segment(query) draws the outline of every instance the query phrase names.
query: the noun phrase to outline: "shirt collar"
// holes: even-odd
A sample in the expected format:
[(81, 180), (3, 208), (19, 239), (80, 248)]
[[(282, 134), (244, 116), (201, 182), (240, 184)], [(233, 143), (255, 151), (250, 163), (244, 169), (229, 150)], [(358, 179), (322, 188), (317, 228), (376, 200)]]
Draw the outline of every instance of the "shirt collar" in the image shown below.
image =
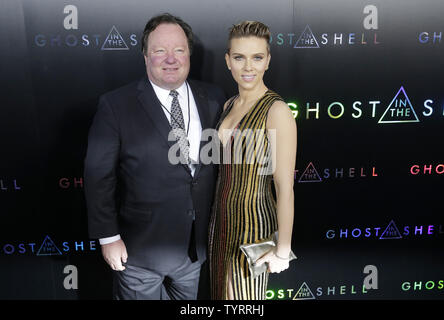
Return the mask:
[[(157, 96), (161, 102), (165, 104), (166, 101), (168, 101), (170, 92), (172, 90), (162, 88), (153, 83), (151, 80), (149, 80)], [(175, 90), (178, 92), (179, 98), (186, 98), (187, 92), (187, 85), (185, 81), (180, 87)]]

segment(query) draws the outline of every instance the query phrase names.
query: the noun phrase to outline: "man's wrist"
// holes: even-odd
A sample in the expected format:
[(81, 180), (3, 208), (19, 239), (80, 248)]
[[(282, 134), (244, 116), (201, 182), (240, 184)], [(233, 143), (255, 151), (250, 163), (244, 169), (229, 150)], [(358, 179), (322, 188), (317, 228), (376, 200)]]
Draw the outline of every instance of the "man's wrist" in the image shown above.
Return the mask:
[(117, 241), (121, 239), (120, 234), (117, 234), (117, 235), (109, 237), (104, 238), (100, 238), (99, 241), (100, 245), (103, 245), (112, 243)]

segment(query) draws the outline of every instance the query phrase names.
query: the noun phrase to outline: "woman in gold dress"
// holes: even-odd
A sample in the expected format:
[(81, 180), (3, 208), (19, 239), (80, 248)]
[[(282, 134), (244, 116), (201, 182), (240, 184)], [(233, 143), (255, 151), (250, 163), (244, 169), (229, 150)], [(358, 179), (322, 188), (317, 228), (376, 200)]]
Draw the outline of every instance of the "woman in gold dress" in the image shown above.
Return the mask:
[[(293, 186), (297, 139), (296, 123), (287, 105), (280, 96), (271, 90), (264, 84), (263, 77), (270, 64), (270, 31), (264, 24), (254, 21), (245, 21), (230, 28), (227, 54), (225, 54), (226, 64), (238, 86), (239, 93), (227, 101), (217, 127), (222, 157), (220, 165), (209, 235), (209, 248), (211, 291), (211, 299), (224, 300), (264, 300), (269, 272), (279, 273), (289, 267), (289, 255), (291, 248), (294, 208)], [(268, 271), (253, 279), (249, 273), (248, 262), (238, 246), (244, 244), (253, 243), (270, 237), (278, 230), (277, 246), (259, 259), (256, 264), (268, 263)], [(274, 183), (276, 199), (272, 189)]]

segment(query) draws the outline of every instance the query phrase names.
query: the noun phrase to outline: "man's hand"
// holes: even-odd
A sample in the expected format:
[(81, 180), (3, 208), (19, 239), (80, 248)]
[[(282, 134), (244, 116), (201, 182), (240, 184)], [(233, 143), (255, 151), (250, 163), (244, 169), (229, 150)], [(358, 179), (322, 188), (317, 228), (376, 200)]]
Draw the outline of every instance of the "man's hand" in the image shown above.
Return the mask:
[(126, 247), (123, 241), (120, 239), (116, 241), (108, 244), (106, 244), (101, 246), (102, 250), (102, 254), (105, 260), (112, 269), (116, 271), (122, 271), (126, 268), (121, 264), (126, 262), (128, 257)]

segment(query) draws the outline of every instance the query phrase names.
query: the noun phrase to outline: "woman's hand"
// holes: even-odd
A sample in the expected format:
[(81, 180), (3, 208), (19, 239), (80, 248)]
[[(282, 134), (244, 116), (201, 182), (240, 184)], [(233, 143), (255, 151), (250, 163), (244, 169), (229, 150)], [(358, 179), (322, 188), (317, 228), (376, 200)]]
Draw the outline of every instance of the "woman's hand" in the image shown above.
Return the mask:
[(255, 265), (259, 266), (263, 264), (264, 263), (268, 263), (268, 272), (275, 273), (279, 273), (282, 271), (286, 270), (289, 266), (289, 259), (282, 258), (277, 256), (276, 255), (273, 249), (272, 249), (256, 261)]

